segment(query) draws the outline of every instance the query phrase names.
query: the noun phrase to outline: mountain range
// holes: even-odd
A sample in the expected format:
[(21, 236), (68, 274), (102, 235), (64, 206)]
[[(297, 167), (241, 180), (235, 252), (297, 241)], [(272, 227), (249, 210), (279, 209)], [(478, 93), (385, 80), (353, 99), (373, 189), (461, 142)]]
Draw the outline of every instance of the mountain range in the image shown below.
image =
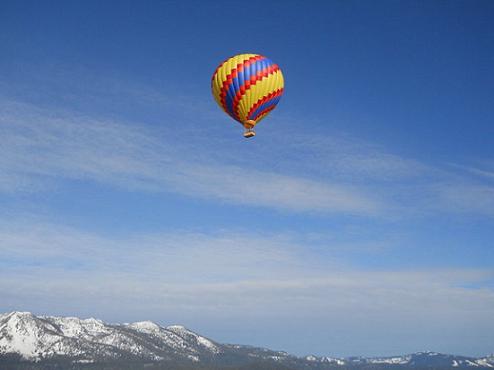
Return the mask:
[[(473, 368), (482, 369), (494, 369), (494, 355), (478, 358), (444, 354), (433, 352), (424, 352), (388, 357), (357, 357), (341, 358), (312, 356), (298, 357), (284, 352), (243, 345), (222, 344), (198, 334), (180, 325), (163, 327), (150, 321), (146, 321), (124, 324), (109, 324), (97, 319), (83, 319), (72, 317), (36, 316), (28, 312), (13, 312), (0, 315), (0, 370), (40, 368), (44, 364), (50, 364), (59, 369), (98, 368), (96, 364), (106, 364), (105, 369), (128, 368), (123, 365), (133, 363), (135, 368), (215, 368), (238, 366), (272, 369), (276, 368), (317, 370), (328, 369), (406, 369), (410, 368), (445, 369)], [(119, 363), (112, 368), (106, 365)]]

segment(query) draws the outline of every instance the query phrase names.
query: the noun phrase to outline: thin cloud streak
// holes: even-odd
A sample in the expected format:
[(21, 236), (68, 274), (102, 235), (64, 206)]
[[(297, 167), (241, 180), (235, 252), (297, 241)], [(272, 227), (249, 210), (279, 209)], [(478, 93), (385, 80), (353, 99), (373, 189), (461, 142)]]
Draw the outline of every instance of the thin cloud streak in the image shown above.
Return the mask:
[[(72, 112), (44, 109), (28, 104), (4, 100), (0, 102), (0, 134), (3, 140), (0, 149), (0, 192), (7, 194), (48, 190), (71, 181), (89, 181), (132, 191), (157, 192), (170, 192), (196, 198), (293, 212), (352, 215), (395, 219), (409, 216), (420, 217), (442, 213), (474, 213), (492, 218), (493, 188), (478, 181), (475, 176), (450, 172), (389, 153), (374, 145), (343, 136), (306, 135), (302, 133), (289, 141), (273, 133), (264, 145), (254, 146), (254, 150), (248, 152), (245, 146), (234, 145), (214, 135), (204, 140), (202, 131), (192, 136), (189, 125), (169, 130), (150, 129), (147, 125), (96, 119)], [(144, 95), (146, 104), (157, 99), (167, 100), (156, 92), (137, 93), (133, 90), (132, 97)], [(189, 140), (177, 140), (185, 134)]]
[(475, 167), (471, 166), (466, 166), (452, 163), (451, 166), (458, 169), (466, 171), (488, 180), (494, 180), (494, 170), (489, 169), (494, 167), (494, 165), (491, 164), (488, 169)]
[(473, 213), (488, 216), (494, 216), (494, 186), (463, 184), (460, 183), (448, 185), (438, 188), (438, 195), (444, 205), (442, 209), (446, 208), (452, 211), (466, 213)]
[(296, 211), (338, 212), (361, 215), (377, 214), (381, 207), (380, 201), (355, 186), (244, 168), (234, 165), (218, 163), (197, 158), (207, 156), (207, 152), (186, 153), (164, 137), (154, 138), (151, 133), (125, 124), (98, 121), (83, 117), (51, 116), (46, 112), (24, 105), (2, 105), (0, 133), (4, 139), (0, 154), (0, 183), (4, 191), (14, 192), (20, 189), (36, 190), (40, 186), (38, 180), (87, 180), (142, 191), (170, 191), (208, 199), (214, 198), (228, 202)]

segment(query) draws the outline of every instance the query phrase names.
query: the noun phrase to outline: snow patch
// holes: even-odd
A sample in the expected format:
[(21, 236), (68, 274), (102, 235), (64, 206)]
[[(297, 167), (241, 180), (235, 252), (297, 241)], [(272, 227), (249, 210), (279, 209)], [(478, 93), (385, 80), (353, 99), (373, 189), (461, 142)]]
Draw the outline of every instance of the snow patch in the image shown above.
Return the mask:
[(408, 364), (410, 361), (411, 357), (409, 356), (397, 356), (399, 357), (379, 358), (374, 358), (368, 359), (369, 364), (370, 363), (377, 364)]
[(196, 343), (205, 348), (211, 352), (215, 353), (219, 353), (220, 351), (217, 345), (210, 340), (195, 333), (180, 325), (172, 325), (166, 327), (166, 330), (170, 331), (180, 336), (185, 339), (191, 338), (196, 341)]
[(494, 359), (491, 359), (489, 362), (489, 359), (485, 358), (481, 358), (483, 359), (477, 359), (475, 362), (479, 365), (485, 367), (494, 368)]
[(469, 361), (471, 360), (467, 360), (465, 361), (468, 366), (479, 367), (479, 364), (475, 362)]
[(140, 332), (152, 334), (159, 332), (162, 328), (160, 326), (153, 322), (149, 321), (140, 321), (142, 322), (137, 322), (125, 325)]

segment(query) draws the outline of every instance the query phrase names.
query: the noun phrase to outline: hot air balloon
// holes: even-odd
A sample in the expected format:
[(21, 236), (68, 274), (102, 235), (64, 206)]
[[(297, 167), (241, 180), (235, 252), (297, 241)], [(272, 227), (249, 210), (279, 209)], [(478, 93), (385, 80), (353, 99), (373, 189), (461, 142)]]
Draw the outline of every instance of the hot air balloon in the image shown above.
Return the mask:
[(283, 93), (284, 87), (284, 79), (279, 66), (264, 56), (256, 54), (240, 54), (227, 59), (219, 65), (213, 74), (211, 84), (213, 96), (218, 104), (229, 116), (245, 127), (244, 137), (249, 138), (255, 136), (254, 128), (266, 115), (276, 107)]

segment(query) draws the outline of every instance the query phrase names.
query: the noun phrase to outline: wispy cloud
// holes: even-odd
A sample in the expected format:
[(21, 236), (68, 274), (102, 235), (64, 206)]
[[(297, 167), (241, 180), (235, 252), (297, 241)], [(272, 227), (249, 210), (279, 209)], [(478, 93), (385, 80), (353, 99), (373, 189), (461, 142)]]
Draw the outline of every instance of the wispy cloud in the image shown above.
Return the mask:
[(494, 216), (494, 186), (475, 184), (461, 182), (459, 183), (447, 184), (437, 187), (437, 192), (440, 202), (441, 210), (446, 210), (455, 212), (470, 213), (488, 216)]
[(467, 166), (463, 165), (449, 163), (450, 172), (443, 175), (430, 185), (429, 192), (434, 200), (430, 205), (436, 212), (439, 210), (467, 214), (474, 214), (486, 216), (494, 216), (494, 182), (494, 172), (491, 171), (489, 162), (484, 161), (486, 165), (482, 167)]
[(176, 145), (165, 135), (153, 136), (153, 132), (143, 126), (96, 120), (80, 116), (69, 116), (59, 113), (51, 113), (26, 105), (3, 103), (0, 119), (0, 133), (3, 139), (0, 163), (1, 172), (0, 181), (3, 190), (12, 192), (28, 189), (36, 189), (45, 181), (55, 181), (81, 179), (144, 191), (170, 191), (197, 197), (222, 200), (228, 202), (299, 211), (339, 212), (353, 214), (377, 214), (382, 206), (377, 198), (357, 186), (341, 182), (314, 179), (307, 177), (254, 169), (223, 161), (208, 159), (208, 155), (215, 150), (202, 146), (193, 150)]

